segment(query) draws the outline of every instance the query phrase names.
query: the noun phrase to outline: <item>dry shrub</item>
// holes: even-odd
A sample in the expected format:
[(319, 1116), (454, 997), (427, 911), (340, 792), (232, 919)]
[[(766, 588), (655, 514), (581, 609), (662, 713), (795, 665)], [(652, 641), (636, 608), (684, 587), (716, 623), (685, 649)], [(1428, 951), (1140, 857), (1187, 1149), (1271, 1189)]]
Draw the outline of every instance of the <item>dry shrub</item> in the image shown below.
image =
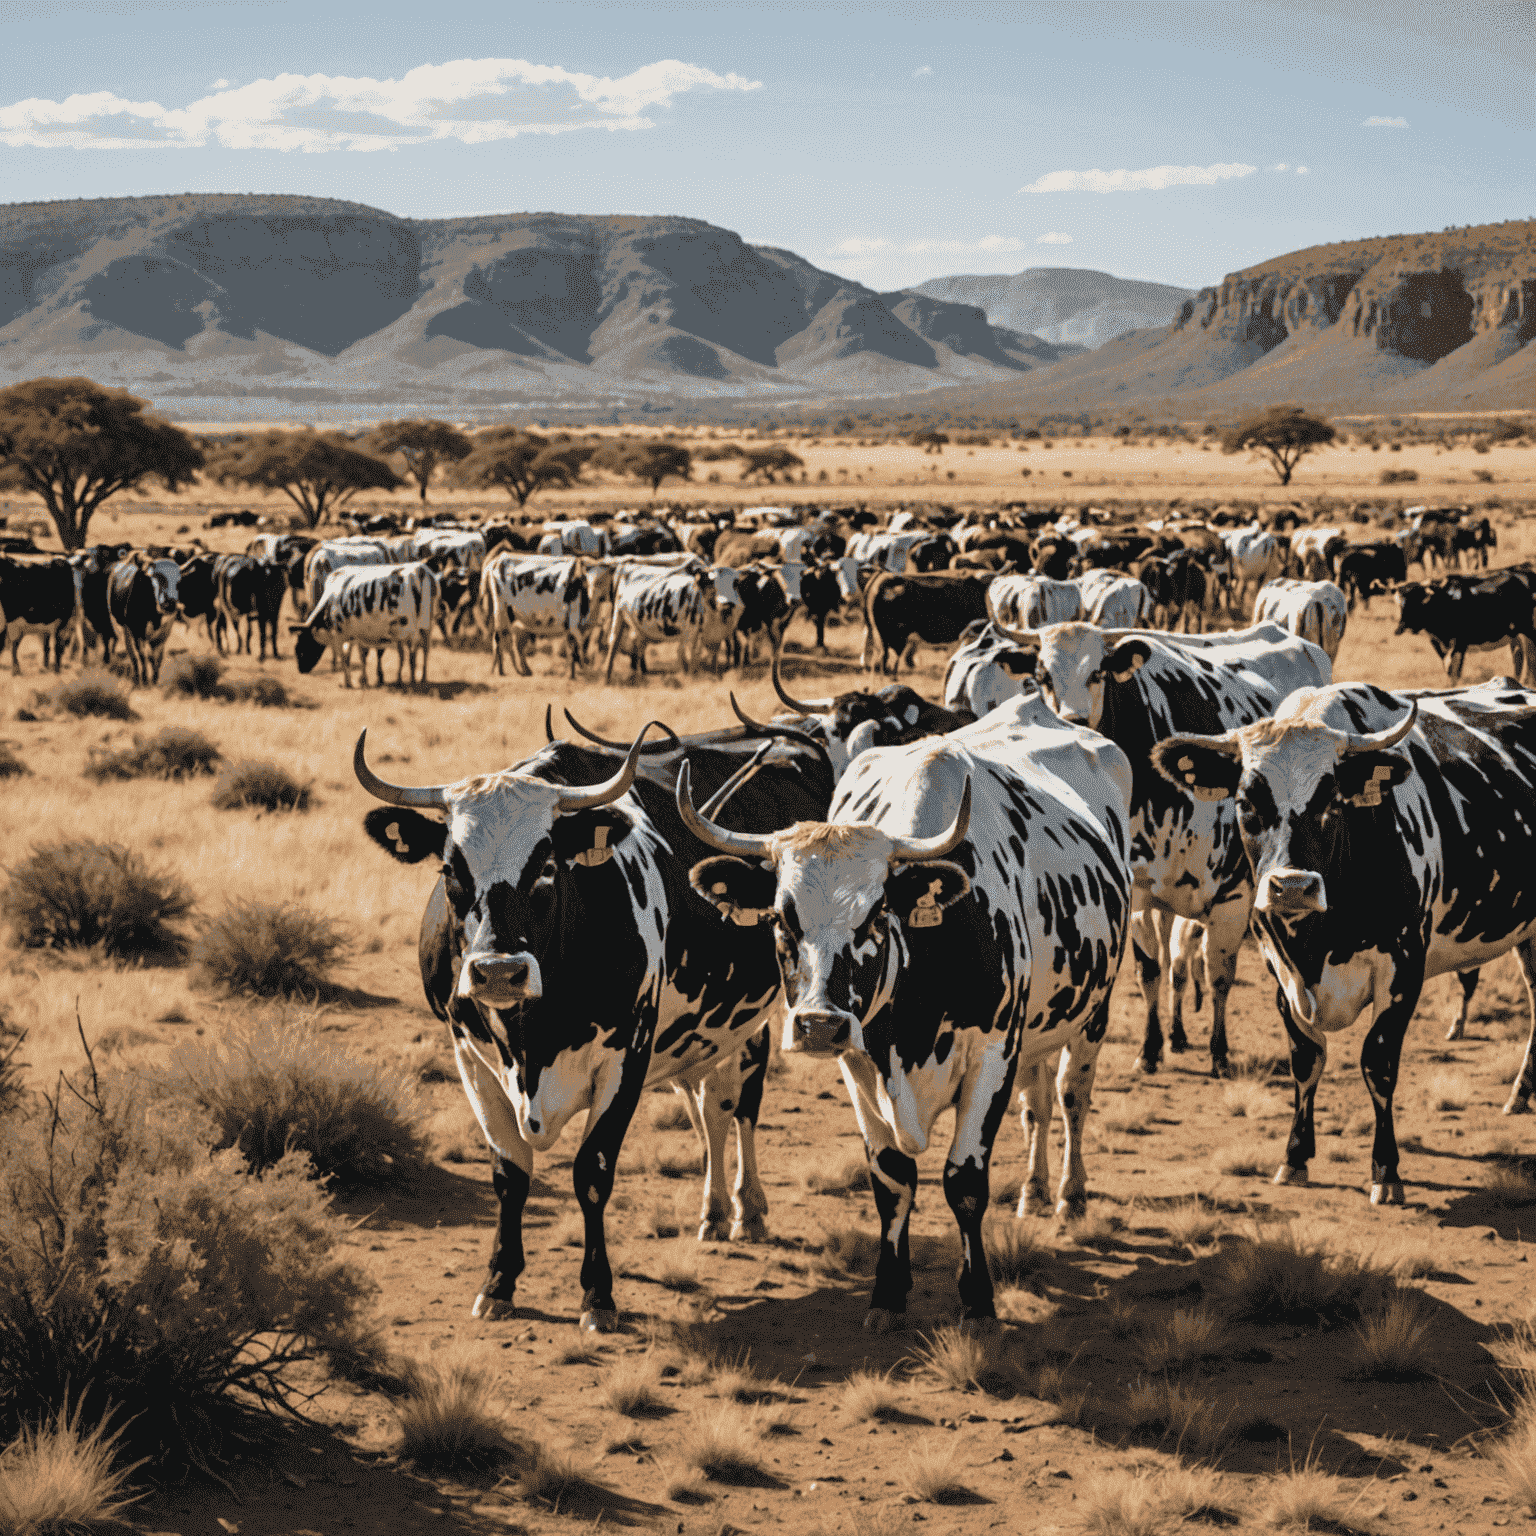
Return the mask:
[(125, 721), (138, 718), (130, 705), (130, 692), (125, 683), (108, 673), (94, 668), (55, 686), (45, 695), (45, 703), (77, 717), (94, 717)]
[(39, 1536), (111, 1523), (140, 1496), (128, 1494), (128, 1479), (141, 1463), (118, 1465), (116, 1453), (120, 1431), (109, 1432), (104, 1421), (81, 1433), (78, 1405), (72, 1417), (66, 1405), (43, 1427), (24, 1426), (16, 1439), (0, 1451), (0, 1530), (11, 1536)]
[(1044, 1240), (1037, 1225), (1014, 1219), (1000, 1219), (988, 1223), (983, 1230), (983, 1243), (994, 1284), (1001, 1286), (1017, 1286), (1036, 1277), (1049, 1267), (1054, 1257), (1053, 1251)]
[(672, 1179), (689, 1179), (700, 1176), (703, 1171), (702, 1159), (697, 1151), (675, 1152), (658, 1149), (654, 1152), (651, 1162), (652, 1170), (661, 1177)]
[(831, 1169), (809, 1167), (802, 1174), (802, 1185), (809, 1193), (822, 1195), (843, 1196), (869, 1190), (871, 1186), (867, 1159), (850, 1157)]
[(329, 986), (329, 973), (349, 947), (343, 930), (328, 918), (296, 903), (269, 903), (239, 900), (230, 902), (221, 914), (205, 923), (193, 944), (191, 959), (206, 981), (235, 993), (266, 997), (299, 995), (314, 998)]
[(423, 1365), (419, 1387), (396, 1407), (401, 1437), (401, 1455), (423, 1469), (441, 1472), (464, 1468), (480, 1469), (514, 1460), (529, 1468), (537, 1462), (539, 1446), (510, 1430), (497, 1403), (492, 1373), (464, 1358), (441, 1365)]
[(1125, 1411), (1130, 1428), (1144, 1432), (1155, 1432), (1174, 1441), (1181, 1453), (1207, 1457), (1221, 1450), (1231, 1437), (1228, 1431), (1228, 1417), (1219, 1417), (1219, 1404), (1187, 1387), (1161, 1379), (1135, 1382), (1127, 1393)]
[(601, 1497), (605, 1490), (593, 1480), (574, 1451), (557, 1451), (535, 1444), (532, 1461), (518, 1469), (519, 1490), (524, 1497), (545, 1503), (558, 1512), (562, 1503), (576, 1499), (585, 1503), (595, 1496)]
[(360, 1318), (332, 1333), (326, 1341), (325, 1359), (331, 1375), (366, 1390), (391, 1397), (405, 1396), (420, 1390), (424, 1380), (417, 1362), (393, 1349), (381, 1323), (376, 1318)]
[(111, 956), (130, 959), (157, 953), (179, 952), (185, 941), (168, 926), (188, 915), (193, 905), (190, 892), (170, 873), (151, 870), (140, 855), (120, 845), (79, 840), (34, 847), (29, 858), (10, 871), (10, 882), (0, 897), (0, 913), (10, 922), (21, 945), (32, 948), (100, 947)]
[(208, 652), (197, 655), (187, 654), (171, 657), (164, 668), (163, 692), (168, 696), (194, 697), (205, 700), (221, 696), (220, 680), (224, 665), (218, 657)]
[(158, 1095), (194, 1104), (213, 1121), (218, 1146), (235, 1146), (257, 1170), (275, 1166), (290, 1152), (308, 1156), (317, 1172), (348, 1186), (382, 1184), (418, 1171), (428, 1161), (429, 1149), (424, 1127), (425, 1108), (413, 1084), (396, 1069), (350, 1057), (338, 1042), (322, 1038), (311, 1022), (267, 1020), (180, 1046), (152, 1081)]
[(31, 771), (8, 742), (0, 742), (0, 781), (21, 776), (29, 776)]
[(311, 803), (310, 788), (301, 783), (279, 764), (261, 761), (243, 761), (224, 768), (212, 794), (212, 804), (218, 809), (240, 809), (254, 806), (269, 811), (285, 810), (307, 811)]
[(669, 1408), (658, 1389), (659, 1371), (655, 1361), (649, 1354), (641, 1357), (618, 1362), (602, 1375), (599, 1387), (605, 1401), (611, 1410), (631, 1418), (653, 1418)]
[(657, 1200), (646, 1228), (655, 1238), (668, 1239), (677, 1237), (680, 1231), (680, 1223), (674, 1207), (666, 1201)]
[(1530, 1515), (1536, 1516), (1536, 1413), (1531, 1412), (1529, 1404), (1515, 1420), (1508, 1434), (1488, 1447), (1487, 1454), (1503, 1478), (1512, 1501), (1525, 1507)]
[(172, 726), (146, 738), (135, 735), (133, 747), (114, 751), (92, 750), (83, 775), (97, 783), (144, 778), (179, 780), (202, 774), (212, 774), (221, 755), (217, 745), (196, 730)]
[(1040, 1368), (1027, 1386), (1028, 1393), (1040, 1401), (1053, 1403), (1058, 1408), (1058, 1421), (1076, 1425), (1083, 1424), (1088, 1396), (1087, 1389), (1073, 1384), (1059, 1365), (1047, 1365)]
[(1236, 1243), (1208, 1261), (1202, 1278), (1206, 1294), (1218, 1309), (1234, 1320), (1332, 1325), (1357, 1319), (1366, 1308), (1384, 1305), (1394, 1286), (1389, 1275), (1358, 1254), (1332, 1252), (1323, 1242), (1288, 1230), (1282, 1236)]
[(14, 1438), (24, 1425), (55, 1420), (74, 1403), (72, 1424), (87, 1430), (107, 1422), (115, 1405), (155, 1405), (120, 1425), (123, 1456), (202, 1466), (225, 1455), (225, 1433), (256, 1407), (285, 1408), (294, 1393), (293, 1368), (326, 1353), (329, 1340), (351, 1333), (375, 1283), (338, 1255), (349, 1230), (299, 1152), (287, 1153), (257, 1179), (234, 1147), (214, 1152), (208, 1121), (188, 1106), (147, 1100), (125, 1076), (91, 1079), (56, 1094), (37, 1111), (12, 1113), (0, 1142), (0, 1420), (0, 1444)]
[[(1411, 469), (1387, 469), (1380, 472), (1379, 480), (1382, 485), (1416, 483), (1419, 478), (1418, 471)], [(1396, 448), (1398, 445), (1389, 445)]]
[(651, 1109), (650, 1121), (652, 1128), (658, 1131), (691, 1130), (692, 1123), (685, 1103), (680, 1095), (670, 1092)]
[(1465, 1109), (1472, 1096), (1471, 1084), (1464, 1073), (1441, 1071), (1432, 1075), (1428, 1087), (1428, 1098), (1432, 1107), (1440, 1112), (1460, 1111)]
[(21, 1105), (27, 1093), (22, 1075), (23, 1066), (16, 1058), (26, 1038), (26, 1032), (10, 1023), (4, 1016), (0, 1014), (0, 1115), (4, 1115)]
[(1196, 1196), (1191, 1201), (1180, 1203), (1162, 1214), (1163, 1226), (1174, 1243), (1193, 1249), (1206, 1247), (1224, 1231), (1228, 1220), (1220, 1210)]
[(233, 680), (221, 686), (221, 694), (236, 702), (248, 703), (267, 708), (310, 708), (314, 706), (300, 698), (291, 697), (280, 679), (267, 676), (258, 676), (254, 678)]
[(1269, 1162), (1263, 1155), (1239, 1149), (1231, 1149), (1220, 1154), (1217, 1159), (1217, 1171), (1224, 1175), (1234, 1177), (1263, 1177)]
[(1506, 1207), (1522, 1207), (1536, 1203), (1536, 1178), (1525, 1165), (1517, 1161), (1495, 1163), (1488, 1169), (1482, 1180), (1483, 1191), (1497, 1204)]
[(1258, 1080), (1237, 1080), (1228, 1083), (1223, 1090), (1223, 1102), (1228, 1114), (1237, 1117), (1256, 1119), (1279, 1112), (1280, 1108), (1274, 1097)]
[(915, 1357), (921, 1369), (941, 1385), (957, 1391), (970, 1390), (993, 1365), (992, 1352), (984, 1338), (973, 1332), (950, 1326), (938, 1329), (932, 1336), (922, 1341), (915, 1352)]
[(1197, 1520), (1223, 1524), (1237, 1523), (1219, 1474), (1208, 1468), (1171, 1467), (1164, 1469), (1117, 1469), (1091, 1476), (1081, 1494), (1083, 1524), (1091, 1536), (1153, 1536), (1177, 1522)]
[(822, 1250), (815, 1263), (816, 1269), (822, 1274), (834, 1277), (862, 1276), (874, 1273), (880, 1250), (880, 1237), (857, 1228), (849, 1227), (836, 1229), (822, 1228)]
[(662, 1257), (657, 1269), (656, 1279), (664, 1288), (680, 1294), (693, 1294), (703, 1288), (694, 1251), (691, 1245), (683, 1243), (675, 1246)]
[(957, 1448), (953, 1439), (932, 1437), (915, 1445), (909, 1453), (906, 1480), (906, 1486), (911, 1495), (920, 1500), (942, 1505), (970, 1502), (974, 1497), (957, 1454)]
[(1366, 1317), (1356, 1331), (1357, 1341), (1353, 1354), (1354, 1369), (1358, 1375), (1372, 1380), (1402, 1382), (1424, 1379), (1429, 1374), (1431, 1321), (1422, 1298), (1415, 1291), (1400, 1291), (1389, 1299), (1382, 1310)]
[(1068, 1235), (1077, 1246), (1102, 1249), (1113, 1245), (1124, 1224), (1119, 1218), (1104, 1214), (1093, 1214), (1069, 1221), (1065, 1227)]
[(901, 1397), (893, 1384), (891, 1371), (878, 1372), (866, 1368), (857, 1370), (848, 1378), (841, 1391), (839, 1400), (844, 1411), (855, 1421), (885, 1422), (902, 1414)]
[(710, 1480), (728, 1484), (748, 1484), (756, 1481), (762, 1474), (763, 1460), (758, 1444), (759, 1434), (756, 1416), (740, 1406), (726, 1402), (702, 1412), (690, 1424), (682, 1437), (680, 1453), (685, 1465), (695, 1468)]
[(1260, 1523), (1276, 1528), (1286, 1529), (1346, 1531), (1350, 1529), (1350, 1515), (1367, 1483), (1352, 1497), (1346, 1497), (1346, 1489), (1341, 1480), (1324, 1472), (1311, 1458), (1299, 1468), (1295, 1467), (1272, 1478), (1263, 1491), (1259, 1512)]
[(1203, 1307), (1189, 1310), (1177, 1309), (1159, 1333), (1144, 1339), (1140, 1349), (1141, 1363), (1145, 1369), (1156, 1371), (1175, 1369), (1218, 1356), (1226, 1345), (1226, 1325)]

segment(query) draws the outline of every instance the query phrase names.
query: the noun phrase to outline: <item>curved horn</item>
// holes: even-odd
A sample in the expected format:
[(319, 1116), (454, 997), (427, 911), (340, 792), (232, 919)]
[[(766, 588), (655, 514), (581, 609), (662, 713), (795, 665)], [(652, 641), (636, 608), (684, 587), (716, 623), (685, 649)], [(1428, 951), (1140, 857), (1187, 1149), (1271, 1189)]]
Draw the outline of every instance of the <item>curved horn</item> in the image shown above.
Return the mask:
[(447, 804), (444, 786), (409, 787), (392, 784), (379, 778), (367, 765), (365, 756), (366, 728), (360, 734), (355, 745), (353, 764), (355, 775), (365, 791), (384, 803), (404, 808), (427, 810), (444, 810)]
[(801, 701), (788, 694), (783, 684), (780, 671), (781, 653), (776, 650), (771, 669), (773, 686), (778, 697), (788, 708), (804, 716), (824, 713), (832, 707), (832, 699), (827, 699), (816, 701)]
[[(613, 750), (627, 753), (631, 749), (629, 744), (600, 737), (583, 726), (573, 717), (568, 709), (563, 709), (567, 721), (578, 734), (593, 743)], [(682, 743), (673, 730), (663, 722), (652, 721), (658, 728), (666, 732), (670, 740), (647, 743), (643, 750), (647, 753), (682, 751)]]
[(1342, 748), (1341, 756), (1350, 756), (1365, 752), (1385, 750), (1397, 745), (1412, 729), (1416, 722), (1419, 701), (1413, 699), (1406, 714), (1398, 723), (1379, 732), (1350, 735)]
[(965, 839), (970, 818), (972, 799), (972, 782), (969, 774), (966, 779), (959, 807), (953, 822), (947, 831), (931, 838), (912, 838), (899, 841), (891, 856), (892, 862), (918, 862), (945, 857)]
[(770, 837), (731, 832), (706, 819), (695, 809), (692, 797), (690, 765), (685, 758), (680, 768), (676, 788), (676, 799), (679, 813), (686, 827), (701, 841), (720, 852), (747, 859), (767, 857)]
[(774, 738), (783, 738), (814, 749), (831, 769), (831, 759), (825, 744), (808, 734), (783, 725), (759, 723), (745, 714), (732, 691), (730, 695), (730, 702), (734, 712), (749, 733)]
[(653, 724), (665, 729), (660, 722), (650, 721), (643, 726), (630, 749), (624, 763), (613, 777), (602, 783), (561, 796), (556, 805), (556, 814), (563, 814), (600, 807), (608, 804), (627, 793), (633, 783), (645, 736)]
[(547, 703), (544, 721), (544, 726), (547, 743), (551, 744), (556, 740), (552, 728), (552, 703)]

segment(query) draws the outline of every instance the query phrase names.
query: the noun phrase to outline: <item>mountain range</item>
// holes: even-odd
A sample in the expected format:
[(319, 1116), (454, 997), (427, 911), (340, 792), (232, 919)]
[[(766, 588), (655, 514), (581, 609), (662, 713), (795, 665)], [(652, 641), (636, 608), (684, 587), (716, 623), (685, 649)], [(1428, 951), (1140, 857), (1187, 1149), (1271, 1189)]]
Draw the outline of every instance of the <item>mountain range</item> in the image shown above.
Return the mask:
[(478, 419), (518, 413), (664, 410), (697, 413), (911, 398), (927, 409), (1200, 411), (1296, 398), (1335, 408), (1526, 406), (1536, 392), (1536, 220), (1316, 247), (1235, 273), (1199, 293), (1065, 269), (1032, 269), (1011, 277), (957, 276), (886, 294), (700, 220), (529, 213), (411, 221), (358, 204), (296, 196), (184, 195), (0, 206), (0, 382), (75, 372), (133, 389), (181, 419), (273, 417), (362, 418), (422, 412)]

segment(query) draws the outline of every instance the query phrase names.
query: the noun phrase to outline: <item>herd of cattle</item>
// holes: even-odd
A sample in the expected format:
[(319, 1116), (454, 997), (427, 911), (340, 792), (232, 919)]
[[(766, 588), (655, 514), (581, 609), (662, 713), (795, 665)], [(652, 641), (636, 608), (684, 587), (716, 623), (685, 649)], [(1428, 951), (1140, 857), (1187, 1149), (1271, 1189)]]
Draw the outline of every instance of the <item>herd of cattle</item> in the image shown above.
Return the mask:
[[(494, 671), (504, 673), (506, 650), (526, 677), (528, 645), (547, 637), (566, 650), (572, 678), (602, 645), (608, 681), (619, 651), (644, 675), (650, 645), (675, 640), (681, 670), (753, 659), (760, 642), (774, 650), (797, 611), (813, 622), (821, 650), (829, 618), (842, 607), (862, 619), (864, 669), (898, 670), (920, 643), (948, 647), (983, 621), (1003, 633), (1080, 620), (1104, 628), (1156, 628), (1196, 635), (1221, 616), (1271, 620), (1336, 656), (1349, 611), (1385, 590), (1396, 594), (1404, 630), (1426, 633), (1455, 680), (1467, 649), (1510, 644), (1517, 679), (1531, 660), (1533, 578), (1522, 568), (1488, 570), (1496, 535), (1486, 516), (1418, 508), (1393, 537), (1352, 544), (1340, 527), (1217, 527), (1193, 518), (1110, 527), (1105, 513), (1010, 512), (974, 515), (947, 528), (909, 525), (916, 515), (901, 512), (880, 528), (867, 512), (798, 514), (766, 508), (707, 521), (549, 522), (535, 535), (507, 524), (456, 524), (442, 517), (404, 533), (381, 530), (321, 541), (303, 534), (258, 534), (239, 555), (199, 549), (98, 545), (63, 560), (0, 556), (0, 619), (16, 672), (21, 640), (35, 634), (57, 671), (66, 650), (109, 664), (120, 643), (136, 682), (155, 682), (174, 623), (204, 620), (211, 644), (279, 655), (280, 613), (289, 595), (298, 668), (307, 674), (328, 650), (350, 688), (352, 659), (359, 658), (365, 688), (370, 650), (382, 685), (385, 651), (395, 649), (398, 681), (425, 679), (434, 627), (444, 639), (476, 633), (489, 645)], [(1435, 581), (1407, 582), (1413, 562), (1446, 571)]]
[[(772, 664), (784, 713), (682, 738), (654, 720), (631, 742), (556, 739), (515, 766), (445, 785), (399, 786), (377, 777), (358, 738), (353, 770), (376, 801), (363, 827), (387, 855), (440, 869), (422, 920), (418, 954), (428, 1003), (449, 1024), (463, 1086), (492, 1153), (500, 1214), (474, 1316), (513, 1315), (534, 1156), (586, 1112), (572, 1177), (584, 1224), (582, 1327), (606, 1331), (619, 1320), (603, 1226), (624, 1136), (644, 1090), (669, 1084), (685, 1095), (706, 1159), (700, 1238), (762, 1240), (769, 1217), (754, 1146), (772, 1028), (785, 1051), (838, 1060), (864, 1141), (882, 1238), (865, 1327), (900, 1327), (912, 1283), (908, 1236), (922, 1154), (943, 1111), (956, 1110), (941, 1186), (961, 1234), (960, 1310), (979, 1324), (996, 1315), (982, 1236), (993, 1146), (1016, 1091), (1029, 1153), (1018, 1214), (1086, 1210), (1083, 1140), (1113, 983), (1130, 953), (1145, 1004), (1138, 1069), (1162, 1065), (1162, 980), (1191, 961), (1211, 1000), (1211, 1072), (1227, 1070), (1226, 1003), (1243, 934), (1251, 931), (1272, 974), (1295, 1079), (1294, 1117), (1276, 1183), (1305, 1185), (1315, 1149), (1314, 1103), (1330, 1039), (1373, 1008), (1360, 1062), (1375, 1115), (1369, 1201), (1404, 1202), (1393, 1102), (1404, 1035), (1428, 978), (1458, 972), (1466, 1005), (1480, 966), (1511, 950), (1536, 988), (1536, 692), (1513, 680), (1399, 693), (1331, 678), (1351, 596), (1334, 580), (1354, 553), (1305, 532), (1287, 545), (1300, 574), (1264, 566), (1254, 623), (1228, 632), (1148, 628), (1153, 587), (1138, 573), (881, 572), (864, 587), (864, 608), (880, 641), (879, 592), (984, 581), (984, 605), (961, 628), (940, 705), (902, 683), (825, 698), (797, 698)], [(1406, 622), (1444, 607), (1511, 609), (1512, 581), (1525, 593), (1523, 616), (1496, 636), (1519, 661), (1529, 640), (1534, 575), (1521, 569), (1484, 575), (1479, 568), (1398, 590)], [(1226, 540), (1227, 561), (1194, 563), (1235, 595), (1258, 577)], [(1536, 1086), (1529, 1039), (1504, 1111), (1525, 1112)], [(1064, 1117), (1063, 1167), (1053, 1192), (1047, 1150), (1054, 1106)], [(1489, 625), (1440, 636), (1453, 648), (1496, 643)], [(1168, 1049), (1188, 1049), (1176, 994)], [(726, 1188), (727, 1142), (735, 1126), (736, 1182)], [(602, 934), (604, 965), (591, 965), (592, 934)]]

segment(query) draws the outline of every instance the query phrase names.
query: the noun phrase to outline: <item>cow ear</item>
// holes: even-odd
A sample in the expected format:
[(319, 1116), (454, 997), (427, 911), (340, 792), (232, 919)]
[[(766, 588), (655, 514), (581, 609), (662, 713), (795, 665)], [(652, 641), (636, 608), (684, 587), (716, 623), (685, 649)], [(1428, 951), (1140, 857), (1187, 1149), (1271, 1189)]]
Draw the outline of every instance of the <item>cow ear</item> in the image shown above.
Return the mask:
[(996, 663), (1011, 677), (1017, 678), (1034, 676), (1038, 659), (1037, 652), (1014, 649), (998, 652), (995, 657)]
[(771, 916), (777, 885), (777, 875), (770, 864), (745, 860), (732, 856), (718, 856), (703, 860), (692, 867), (689, 878), (692, 889), (719, 910), (722, 915), (741, 926), (752, 926)]
[(1406, 779), (1412, 771), (1411, 765), (1404, 759), (1388, 753), (1365, 753), (1341, 760), (1334, 773), (1339, 796), (1356, 808), (1377, 808), (1383, 804), (1383, 792)]
[(589, 869), (601, 867), (612, 860), (615, 848), (632, 832), (631, 824), (618, 813), (607, 807), (557, 817), (552, 833), (554, 857), (569, 868), (573, 864)]
[(1150, 754), (1154, 768), (1185, 794), (1197, 800), (1215, 802), (1234, 795), (1241, 777), (1242, 767), (1238, 758), (1201, 743), (1197, 738), (1174, 736), (1156, 744)]
[(942, 860), (931, 860), (897, 867), (887, 878), (885, 888), (887, 903), (909, 929), (937, 928), (942, 925), (944, 911), (969, 893), (970, 879), (958, 864)]
[(368, 837), (398, 861), (407, 864), (415, 864), (431, 857), (442, 858), (446, 835), (446, 826), (416, 811), (385, 806), (376, 808), (364, 816), (363, 827)]
[(1130, 640), (1116, 647), (1105, 659), (1103, 671), (1119, 683), (1125, 683), (1146, 663), (1151, 653), (1149, 645), (1144, 640)]

